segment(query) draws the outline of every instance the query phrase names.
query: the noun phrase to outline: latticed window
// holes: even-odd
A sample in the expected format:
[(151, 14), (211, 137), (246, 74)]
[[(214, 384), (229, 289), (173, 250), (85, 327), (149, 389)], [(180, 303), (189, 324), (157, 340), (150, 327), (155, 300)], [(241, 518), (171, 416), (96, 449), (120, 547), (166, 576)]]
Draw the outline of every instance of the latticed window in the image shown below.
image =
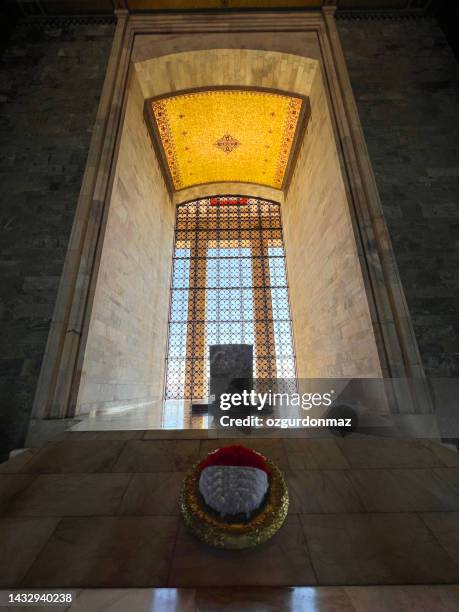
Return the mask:
[(254, 376), (259, 379), (295, 378), (295, 366), (281, 221), (279, 204), (256, 198), (219, 197), (202, 199), (179, 205), (177, 209), (169, 327), (169, 337), (166, 376), (166, 399), (202, 399), (207, 397), (209, 373), (209, 346), (216, 344), (252, 344), (254, 351)]

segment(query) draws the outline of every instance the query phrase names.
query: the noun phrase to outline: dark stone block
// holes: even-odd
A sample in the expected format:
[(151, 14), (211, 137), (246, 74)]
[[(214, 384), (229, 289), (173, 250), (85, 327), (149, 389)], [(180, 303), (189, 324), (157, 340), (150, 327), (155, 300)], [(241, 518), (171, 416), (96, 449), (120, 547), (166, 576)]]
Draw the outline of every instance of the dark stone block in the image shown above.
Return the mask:
[[(210, 395), (215, 398), (212, 406), (213, 412), (218, 412), (220, 405), (220, 398), (223, 393), (242, 393), (244, 390), (250, 392), (253, 388), (253, 346), (248, 344), (226, 344), (222, 345), (213, 345), (209, 346), (210, 369)], [(232, 414), (237, 413), (247, 413), (247, 408), (232, 406), (230, 410)]]
[[(459, 203), (459, 104), (459, 66), (436, 20), (424, 18), (412, 21), (368, 21), (338, 20), (337, 24), (388, 227), (426, 373), (431, 377), (459, 376), (459, 338), (457, 320), (459, 313), (459, 287), (450, 281), (458, 276), (459, 261), (457, 245)], [(455, 326), (450, 322), (456, 316)]]
[[(209, 387), (209, 391), (208, 395), (215, 399), (209, 404), (199, 402), (191, 404), (193, 413), (202, 413), (206, 412), (210, 409), (212, 415), (219, 413), (220, 399), (222, 393), (242, 393), (244, 390), (251, 391), (253, 387), (253, 346), (248, 344), (227, 344), (223, 345), (210, 345), (209, 350), (210, 372)], [(232, 413), (242, 411), (233, 406), (231, 409)]]
[[(44, 28), (40, 25), (23, 22), (18, 25), (0, 62), (0, 279), (0, 357), (0, 456), (7, 457), (10, 450), (23, 445), (45, 344), (76, 206), (97, 107), (113, 37), (114, 26), (94, 24)], [(86, 41), (98, 33), (96, 45)], [(58, 51), (63, 50), (65, 57), (60, 57)]]
[(227, 392), (229, 388), (236, 390), (251, 389), (253, 385), (253, 345), (245, 344), (225, 344), (223, 345), (213, 345), (209, 346), (210, 369), (210, 395), (214, 395), (217, 397), (220, 393)]

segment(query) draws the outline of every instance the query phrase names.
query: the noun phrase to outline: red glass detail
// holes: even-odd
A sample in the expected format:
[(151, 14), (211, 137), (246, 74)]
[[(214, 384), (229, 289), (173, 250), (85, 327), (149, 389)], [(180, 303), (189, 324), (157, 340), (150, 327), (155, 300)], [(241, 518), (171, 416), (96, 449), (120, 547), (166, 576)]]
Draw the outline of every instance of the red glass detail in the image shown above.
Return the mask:
[(219, 205), (247, 205), (248, 201), (247, 197), (211, 197), (210, 200), (210, 204), (214, 206)]

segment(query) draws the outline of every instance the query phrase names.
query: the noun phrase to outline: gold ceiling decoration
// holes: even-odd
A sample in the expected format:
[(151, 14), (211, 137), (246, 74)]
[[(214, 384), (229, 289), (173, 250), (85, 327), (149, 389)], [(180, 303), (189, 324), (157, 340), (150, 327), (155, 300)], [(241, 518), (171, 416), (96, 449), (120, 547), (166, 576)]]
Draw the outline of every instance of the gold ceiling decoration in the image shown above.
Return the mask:
[(226, 153), (230, 153), (237, 147), (241, 144), (229, 134), (225, 134), (223, 137), (216, 141), (215, 145), (220, 149)]
[(280, 189), (285, 185), (294, 147), (305, 106), (304, 99), (279, 92), (248, 89), (214, 89), (180, 93), (176, 95), (150, 100), (147, 104), (152, 127), (173, 189), (180, 190), (194, 185), (218, 182), (243, 182), (260, 184)]

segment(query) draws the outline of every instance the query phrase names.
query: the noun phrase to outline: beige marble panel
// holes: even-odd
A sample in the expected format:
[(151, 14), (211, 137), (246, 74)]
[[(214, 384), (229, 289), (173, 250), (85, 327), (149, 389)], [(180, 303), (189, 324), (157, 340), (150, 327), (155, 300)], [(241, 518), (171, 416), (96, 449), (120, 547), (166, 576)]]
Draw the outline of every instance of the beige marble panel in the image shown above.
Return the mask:
[(459, 567), (459, 512), (436, 512), (434, 513), (423, 513), (421, 516), (422, 519), (443, 547)]
[(458, 609), (459, 591), (458, 586), (442, 586), (438, 585), (420, 586), (403, 585), (403, 586), (368, 587), (346, 587), (344, 591), (352, 603), (353, 609), (357, 612), (408, 612), (430, 611), (441, 612), (453, 612)]
[(54, 533), (22, 581), (22, 587), (60, 588), (77, 587), (116, 587), (165, 586), (167, 582), (168, 571), (175, 540), (178, 521), (177, 517), (87, 517), (62, 519)]
[(434, 469), (373, 469), (351, 470), (349, 476), (367, 511), (375, 512), (452, 511), (459, 510), (459, 468), (436, 468)]
[(185, 475), (183, 472), (158, 472), (156, 473), (150, 473), (134, 474), (125, 495), (119, 513), (125, 515), (179, 515), (179, 496)]
[(318, 583), (324, 585), (359, 584), (419, 584), (454, 583), (459, 580), (459, 569), (439, 544), (416, 514), (371, 514), (367, 515), (349, 514), (329, 515), (300, 515), (307, 539), (313, 565), (318, 577)]
[(9, 506), (13, 502), (17, 495), (29, 486), (33, 481), (33, 476), (25, 474), (0, 474), (0, 515), (7, 511)]
[(37, 448), (29, 448), (11, 458), (7, 461), (0, 464), (0, 474), (13, 474), (19, 472), (21, 472), (26, 463), (33, 457), (38, 450)]
[(38, 476), (30, 486), (10, 504), (8, 511), (16, 516), (82, 516), (115, 515), (130, 481), (130, 474), (43, 474)]
[(137, 440), (127, 442), (125, 447), (112, 471), (119, 472), (160, 472), (185, 471), (197, 461), (199, 457), (199, 440), (157, 440), (153, 441), (147, 440)]
[(110, 205), (87, 341), (78, 396), (77, 413), (112, 412), (130, 407), (141, 409), (162, 396), (165, 358), (174, 217), (174, 213), (143, 117), (143, 98), (135, 74), (130, 82)]
[(334, 439), (314, 439), (298, 438), (288, 439), (284, 439), (284, 446), (287, 451), (288, 461), (290, 469), (294, 470), (313, 469), (346, 469), (350, 466)]
[(351, 467), (370, 467), (374, 468), (407, 467), (417, 468), (426, 467), (440, 467), (445, 465), (433, 450), (433, 446), (421, 440), (415, 440), (386, 438), (364, 437), (360, 438), (338, 439), (337, 443), (345, 457)]
[(188, 533), (183, 523), (180, 527), (169, 579), (169, 586), (214, 586), (247, 585), (271, 586), (297, 584), (316, 585), (316, 580), (311, 564), (298, 516), (290, 516), (276, 535), (269, 541), (255, 548), (238, 551), (222, 550), (216, 549), (202, 543)]
[(448, 448), (442, 444), (437, 442), (430, 442), (428, 444), (432, 451), (440, 460), (445, 466), (455, 467), (459, 467), (459, 454), (457, 450), (453, 450), (454, 446)]
[(282, 203), (284, 199), (284, 195), (283, 191), (265, 186), (246, 183), (223, 182), (191, 187), (174, 192), (172, 198), (175, 205), (199, 198), (220, 195), (249, 195), (253, 197), (257, 197)]
[(58, 524), (59, 519), (55, 518), (1, 518), (0, 523), (0, 588), (17, 587), (44, 545)]
[(145, 99), (175, 91), (199, 87), (209, 87), (222, 85), (255, 86), (291, 91), (308, 96), (319, 64), (317, 60), (286, 53), (248, 49), (210, 49), (201, 51), (193, 51), (168, 55), (142, 61), (135, 63), (135, 69)]
[(96, 430), (92, 431), (70, 431), (64, 432), (59, 439), (71, 441), (84, 440), (97, 440), (101, 441), (108, 440), (129, 440), (142, 438), (145, 434), (145, 432), (141, 430), (117, 430), (109, 431), (111, 430), (101, 431)]
[(106, 440), (102, 443), (97, 440), (83, 440), (51, 442), (46, 445), (24, 466), (23, 471), (29, 473), (78, 473), (109, 472), (115, 463), (124, 445), (124, 440)]
[(380, 377), (381, 372), (375, 338), (349, 211), (349, 204), (341, 171), (324, 87), (321, 74), (317, 71), (310, 86), (309, 95), (311, 107), (311, 116), (282, 210), (288, 275), (297, 366), (298, 378), (357, 377)]
[(289, 512), (293, 514), (298, 513), (303, 514), (326, 513), (339, 513), (364, 512), (364, 506), (356, 492), (351, 481), (346, 473), (341, 470), (304, 470), (306, 471), (286, 472), (285, 476), (290, 498)]
[(289, 32), (288, 36), (283, 36), (276, 32), (237, 32), (203, 33), (199, 36), (187, 34), (145, 34), (135, 38), (132, 54), (132, 62), (140, 62), (154, 57), (176, 53), (184, 50), (195, 51), (206, 49), (252, 49), (296, 54), (316, 59), (320, 59), (320, 48), (317, 36), (314, 31), (305, 31), (298, 32)]

